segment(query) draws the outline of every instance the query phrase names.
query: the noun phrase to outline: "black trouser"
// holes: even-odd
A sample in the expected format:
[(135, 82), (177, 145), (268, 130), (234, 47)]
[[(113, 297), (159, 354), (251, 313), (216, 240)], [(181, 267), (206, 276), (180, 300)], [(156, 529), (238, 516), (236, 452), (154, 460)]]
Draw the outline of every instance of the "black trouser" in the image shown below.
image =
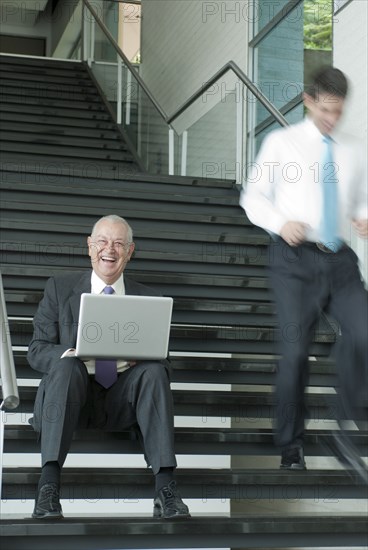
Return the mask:
[(280, 341), (281, 358), (279, 362), (276, 379), (276, 422), (275, 439), (277, 446), (286, 447), (301, 444), (303, 440), (306, 411), (304, 397), (304, 390), (308, 380), (308, 352), (315, 324), (322, 310), (326, 309), (339, 323), (341, 333), (336, 344), (336, 364), (339, 381), (339, 410), (335, 420), (357, 419), (357, 414), (366, 410), (368, 373), (367, 324), (368, 316), (367, 293), (361, 280), (356, 254), (346, 245), (337, 254), (321, 252), (314, 243), (305, 243), (297, 247), (291, 247), (280, 239), (270, 245), (270, 272), (281, 336)]
[(98, 384), (87, 372), (85, 365), (77, 358), (64, 358), (59, 360), (42, 380), (36, 399), (34, 417), (32, 423), (34, 427), (41, 435), (41, 445), (42, 465), (50, 461), (57, 461), (61, 468), (69, 451), (74, 431), (85, 417), (85, 424), (102, 428), (108, 431), (119, 431), (138, 425), (146, 459), (155, 475), (161, 467), (175, 467), (173, 413), (172, 397), (167, 369), (162, 362), (142, 361), (120, 374), (116, 383), (107, 390)]

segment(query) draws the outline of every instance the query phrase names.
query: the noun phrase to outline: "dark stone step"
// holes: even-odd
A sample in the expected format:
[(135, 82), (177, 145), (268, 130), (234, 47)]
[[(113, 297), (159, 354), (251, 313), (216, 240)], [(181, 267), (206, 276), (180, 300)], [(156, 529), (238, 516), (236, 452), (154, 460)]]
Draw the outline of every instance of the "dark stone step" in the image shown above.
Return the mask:
[[(28, 160), (38, 159), (42, 162), (62, 161), (67, 162), (73, 162), (75, 158), (79, 164), (85, 160), (93, 163), (106, 161), (111, 162), (132, 162), (132, 154), (125, 149), (115, 150), (115, 148), (109, 149), (104, 147), (96, 148), (93, 146), (89, 147), (87, 142), (84, 146), (75, 146), (67, 143), (61, 144), (56, 142), (52, 143), (49, 139), (41, 140), (39, 142), (33, 141), (2, 141), (0, 145), (2, 153), (2, 162), (9, 162), (10, 159), (14, 160), (14, 153), (18, 158), (22, 157), (24, 162)], [(19, 154), (20, 147), (23, 151), (22, 155)]]
[(0, 108), (0, 121), (3, 117), (3, 113), (8, 113), (8, 116), (15, 112), (23, 116), (23, 114), (29, 117), (32, 115), (35, 121), (41, 121), (45, 117), (55, 117), (60, 121), (61, 120), (73, 119), (75, 125), (83, 124), (85, 119), (100, 122), (111, 122), (111, 116), (102, 106), (91, 108), (80, 109), (59, 105), (48, 105), (36, 104), (38, 103), (24, 105), (20, 102), (15, 102), (11, 103), (1, 103)]
[[(196, 498), (206, 502), (212, 499), (234, 499), (238, 501), (252, 499), (257, 501), (279, 499), (311, 499), (315, 502), (348, 498), (365, 499), (367, 492), (366, 487), (362, 486), (352, 472), (324, 470), (308, 470), (304, 472), (262, 469), (250, 469), (246, 470), (236, 469), (177, 469), (176, 477), (182, 498)], [(61, 480), (61, 499), (72, 500), (77, 499), (120, 500), (131, 499), (154, 498), (154, 482), (152, 472), (146, 469), (92, 468), (64, 468)], [(2, 498), (8, 500), (18, 499), (24, 501), (34, 499), (41, 468), (5, 468), (3, 472), (3, 489)]]
[(86, 177), (86, 188), (88, 178), (102, 177), (112, 179), (122, 177), (122, 175), (129, 176), (138, 172), (138, 167), (132, 159), (123, 161), (115, 160), (94, 159), (92, 155), (90, 158), (69, 157), (62, 157), (33, 153), (22, 154), (14, 151), (4, 151), (1, 158), (2, 166), (6, 170), (11, 170), (31, 172), (47, 172), (51, 165), (56, 172), (61, 171), (73, 177)]
[[(178, 200), (187, 194), (190, 199), (190, 205), (198, 197), (206, 204), (211, 204), (211, 199), (216, 198), (221, 206), (229, 205), (239, 207), (239, 193), (233, 182), (226, 180), (212, 180), (180, 176), (168, 176), (139, 173), (127, 178), (122, 178), (118, 186), (109, 180), (104, 181), (102, 176), (98, 179), (87, 182), (91, 187), (87, 190), (99, 196), (106, 190), (114, 195), (122, 189), (126, 191), (132, 191), (132, 185), (135, 191), (150, 190), (154, 187), (160, 193), (174, 191), (174, 200)], [(67, 175), (60, 172), (54, 167), (50, 167), (50, 171), (41, 171), (37, 173), (24, 173), (20, 170), (4, 170), (4, 175), (1, 184), (4, 189), (14, 190), (13, 183), (17, 183), (23, 191), (61, 195), (65, 194), (63, 187)], [(86, 195), (86, 181), (76, 176), (74, 180), (69, 180), (69, 184), (73, 184), (68, 191), (71, 195)]]
[(80, 118), (62, 116), (62, 112), (59, 116), (48, 114), (33, 114), (28, 112), (8, 111), (2, 111), (0, 106), (0, 120), (2, 124), (19, 125), (29, 127), (44, 125), (50, 128), (65, 128), (65, 130), (72, 129), (83, 132), (95, 131), (93, 129), (101, 129), (116, 130), (116, 126), (107, 114), (97, 118), (96, 116)]
[(6, 136), (9, 136), (11, 132), (19, 136), (19, 132), (22, 132), (23, 136), (32, 136), (36, 137), (43, 136), (65, 140), (70, 139), (77, 140), (77, 138), (91, 140), (100, 140), (100, 144), (106, 142), (110, 143), (110, 141), (117, 142), (121, 139), (119, 133), (111, 123), (110, 128), (105, 129), (89, 127), (88, 128), (63, 125), (51, 124), (41, 122), (39, 123), (28, 123), (13, 121), (8, 121), (1, 120), (1, 128), (4, 133), (6, 132)]
[(26, 97), (13, 95), (4, 97), (3, 94), (2, 101), (2, 109), (6, 111), (18, 110), (18, 106), (23, 110), (27, 110), (27, 112), (37, 112), (38, 109), (44, 109), (64, 112), (66, 116), (74, 112), (79, 117), (81, 113), (88, 112), (90, 116), (95, 113), (99, 113), (103, 114), (107, 113), (105, 106), (101, 100), (96, 102), (94, 98), (90, 101), (77, 101), (73, 98), (67, 98), (65, 99), (58, 97), (53, 98), (47, 97), (27, 95)]
[[(277, 461), (277, 475), (279, 475), (279, 458), (280, 452), (274, 443), (273, 433), (271, 429), (234, 427), (230, 428), (205, 428), (207, 417), (203, 416), (203, 427), (175, 428), (175, 448), (177, 453), (182, 454), (227, 455), (276, 457)], [(79, 430), (74, 433), (71, 453), (99, 453), (103, 454), (140, 453), (142, 450), (134, 430), (127, 430), (120, 432), (108, 432), (92, 429)], [(5, 425), (4, 452), (9, 453), (40, 453), (40, 447), (37, 434), (30, 425), (25, 423), (18, 425)], [(333, 437), (329, 431), (323, 428), (319, 430), (307, 428), (305, 436), (305, 452), (308, 462), (308, 456), (331, 456), (331, 441)], [(367, 456), (368, 447), (367, 430), (351, 430), (348, 434), (361, 456)], [(234, 426), (243, 419), (235, 416), (233, 422)]]
[[(241, 420), (259, 419), (263, 418), (272, 419), (274, 415), (274, 409), (277, 399), (272, 391), (253, 391), (248, 389), (244, 391), (203, 391), (173, 390), (174, 408), (175, 414), (197, 416), (204, 419), (214, 416), (222, 418), (230, 417)], [(306, 403), (310, 417), (315, 421), (323, 421), (336, 420), (338, 416), (338, 397), (334, 394), (328, 393), (306, 394)], [(20, 403), (17, 412), (32, 412), (36, 393), (36, 387), (19, 387)]]
[[(268, 245), (269, 239), (265, 233), (255, 231), (248, 226), (246, 217), (242, 213), (236, 204), (222, 215), (211, 213), (212, 207), (204, 203), (200, 209), (188, 205), (174, 208), (163, 209), (159, 201), (155, 200), (152, 185), (148, 185), (146, 189), (142, 189), (137, 185), (137, 198), (130, 199), (125, 197), (123, 188), (121, 200), (126, 201), (129, 219), (134, 227), (137, 222), (146, 225), (151, 223), (176, 221), (175, 227), (176, 233), (182, 229), (200, 231), (204, 229), (208, 235), (217, 235), (217, 242), (222, 243), (232, 242), (237, 243), (247, 243), (250, 235), (255, 247), (253, 254), (254, 262), (261, 253), (261, 250), (256, 248), (257, 244), (262, 245)], [(26, 190), (13, 190), (3, 189), (1, 205), (4, 212), (9, 211), (21, 214), (25, 211), (33, 212), (63, 216), (73, 216), (80, 212), (80, 205), (75, 203), (76, 194), (68, 197), (64, 194), (56, 194), (36, 193)], [(98, 206), (96, 200), (84, 205), (84, 214), (98, 219), (101, 210), (105, 205), (109, 205), (109, 212), (114, 213), (121, 210), (121, 206), (111, 206), (107, 198), (100, 197)], [(80, 217), (81, 231), (85, 232), (83, 218)], [(206, 253), (210, 256), (211, 248)]]
[[(279, 341), (281, 337), (280, 329), (271, 322), (269, 326), (249, 326), (243, 325), (237, 326), (223, 325), (219, 326), (213, 325), (189, 325), (172, 324), (169, 346), (170, 351), (219, 353), (251, 353), (266, 354), (275, 353)], [(331, 346), (335, 340), (335, 333), (325, 319), (321, 318), (314, 332), (314, 337), (310, 353), (319, 356), (328, 354)], [(25, 319), (9, 318), (9, 327), (13, 346), (28, 346), (33, 330), (31, 319)], [(208, 316), (209, 322), (212, 317)]]
[(92, 81), (86, 77), (78, 81), (78, 79), (71, 81), (68, 79), (62, 78), (56, 79), (55, 77), (52, 81), (48, 82), (43, 81), (36, 78), (32, 80), (29, 78), (26, 80), (22, 79), (22, 75), (18, 73), (9, 73), (1, 67), (1, 60), (0, 63), (0, 71), (3, 76), (0, 83), (0, 91), (6, 93), (11, 89), (13, 93), (24, 93), (28, 90), (32, 93), (37, 93), (45, 96), (49, 93), (66, 93), (79, 95), (81, 93), (87, 94), (93, 97), (99, 97), (97, 89)]
[[(176, 356), (171, 353), (170, 362), (172, 371), (171, 378), (173, 382), (224, 384), (242, 384), (273, 385), (275, 381), (275, 373), (277, 365), (277, 358), (267, 357), (244, 356), (236, 357), (208, 357)], [(329, 359), (315, 358), (309, 362), (309, 386), (334, 387), (337, 383), (334, 361)], [(30, 367), (26, 358), (26, 348), (13, 352), (17, 378), (32, 379), (40, 378), (41, 374)]]
[(22, 81), (13, 84), (6, 80), (2, 79), (0, 87), (0, 92), (1, 100), (5, 103), (12, 103), (19, 100), (27, 105), (29, 98), (33, 98), (38, 99), (41, 103), (46, 102), (46, 104), (51, 101), (60, 100), (69, 102), (71, 101), (82, 106), (82, 102), (89, 104), (98, 103), (100, 106), (102, 102), (95, 87), (89, 90), (83, 86), (71, 86), (70, 84), (65, 86), (53, 84), (45, 85), (45, 83), (35, 83), (31, 86), (29, 82), (24, 85)]
[(4, 547), (8, 550), (28, 550), (36, 546), (38, 550), (66, 550), (84, 550), (136, 548), (198, 548), (205, 547), (220, 548), (262, 548), (299, 547), (334, 546), (346, 549), (350, 547), (366, 545), (368, 529), (365, 514), (322, 514), (290, 513), (286, 516), (276, 513), (257, 513), (252, 514), (223, 516), (218, 514), (203, 516), (195, 516), (186, 521), (158, 520), (151, 517), (107, 517), (103, 515), (99, 517), (70, 517), (57, 521), (50, 519), (36, 521), (28, 518), (6, 519), (1, 522), (0, 531)]
[(6, 144), (9, 151), (13, 143), (17, 148), (21, 147), (26, 151), (28, 146), (42, 146), (42, 153), (47, 155), (47, 150), (43, 147), (60, 147), (60, 154), (71, 147), (77, 148), (73, 156), (80, 152), (80, 156), (84, 156), (86, 150), (92, 153), (97, 149), (101, 155), (106, 152), (119, 151), (127, 151), (127, 147), (116, 134), (110, 139), (100, 137), (82, 136), (51, 135), (46, 133), (37, 133), (22, 131), (10, 131), (3, 128), (0, 132), (1, 148)]

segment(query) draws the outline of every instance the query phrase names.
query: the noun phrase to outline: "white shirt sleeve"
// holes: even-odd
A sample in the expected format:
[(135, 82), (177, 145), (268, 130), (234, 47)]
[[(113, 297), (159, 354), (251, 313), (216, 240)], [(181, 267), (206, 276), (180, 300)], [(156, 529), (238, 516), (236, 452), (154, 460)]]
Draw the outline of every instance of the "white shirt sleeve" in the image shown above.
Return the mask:
[(280, 162), (275, 141), (275, 134), (273, 133), (266, 137), (262, 144), (258, 155), (250, 170), (246, 183), (241, 192), (240, 201), (240, 206), (245, 210), (248, 217), (252, 223), (274, 234), (279, 234), (282, 227), (288, 221), (282, 213), (276, 207), (274, 201), (274, 190), (279, 178)]

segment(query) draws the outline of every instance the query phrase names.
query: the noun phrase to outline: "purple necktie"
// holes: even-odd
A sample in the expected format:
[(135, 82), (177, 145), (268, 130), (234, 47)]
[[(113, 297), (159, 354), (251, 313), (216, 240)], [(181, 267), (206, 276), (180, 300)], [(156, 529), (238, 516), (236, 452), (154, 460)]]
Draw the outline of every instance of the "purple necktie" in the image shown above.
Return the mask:
[[(108, 388), (116, 382), (117, 378), (117, 360), (108, 360), (96, 359), (95, 364), (95, 380), (101, 385), (106, 388)], [(104, 294), (112, 295), (114, 293), (114, 289), (110, 286), (106, 286), (103, 290)]]

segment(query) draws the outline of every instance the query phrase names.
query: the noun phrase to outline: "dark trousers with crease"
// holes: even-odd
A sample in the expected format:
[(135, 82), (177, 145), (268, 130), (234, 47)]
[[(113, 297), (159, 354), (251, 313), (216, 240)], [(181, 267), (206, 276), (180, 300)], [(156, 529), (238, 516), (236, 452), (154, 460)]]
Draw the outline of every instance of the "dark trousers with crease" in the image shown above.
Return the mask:
[(338, 381), (338, 405), (328, 417), (340, 423), (344, 420), (366, 419), (367, 403), (368, 361), (367, 333), (368, 309), (367, 292), (361, 279), (356, 254), (346, 245), (337, 254), (321, 252), (313, 243), (305, 243), (297, 247), (291, 247), (281, 239), (271, 243), (269, 250), (270, 277), (276, 305), (280, 336), (280, 358), (276, 378), (275, 443), (282, 448), (292, 447), (303, 444), (305, 421), (307, 414), (305, 403), (305, 388), (308, 382), (308, 361), (310, 344), (313, 337), (315, 324), (324, 309), (338, 322), (339, 334), (335, 346)]
[(42, 465), (50, 461), (57, 461), (62, 468), (71, 445), (74, 431), (81, 425), (88, 425), (101, 428), (107, 431), (120, 431), (134, 426), (138, 427), (147, 463), (155, 474), (163, 467), (175, 467), (173, 412), (173, 403), (167, 368), (163, 363), (151, 361), (142, 361), (120, 374), (116, 383), (108, 389), (104, 389), (89, 375), (83, 362), (75, 358), (64, 358), (59, 360), (43, 378), (36, 398), (34, 415), (32, 423), (35, 429), (40, 432)]

